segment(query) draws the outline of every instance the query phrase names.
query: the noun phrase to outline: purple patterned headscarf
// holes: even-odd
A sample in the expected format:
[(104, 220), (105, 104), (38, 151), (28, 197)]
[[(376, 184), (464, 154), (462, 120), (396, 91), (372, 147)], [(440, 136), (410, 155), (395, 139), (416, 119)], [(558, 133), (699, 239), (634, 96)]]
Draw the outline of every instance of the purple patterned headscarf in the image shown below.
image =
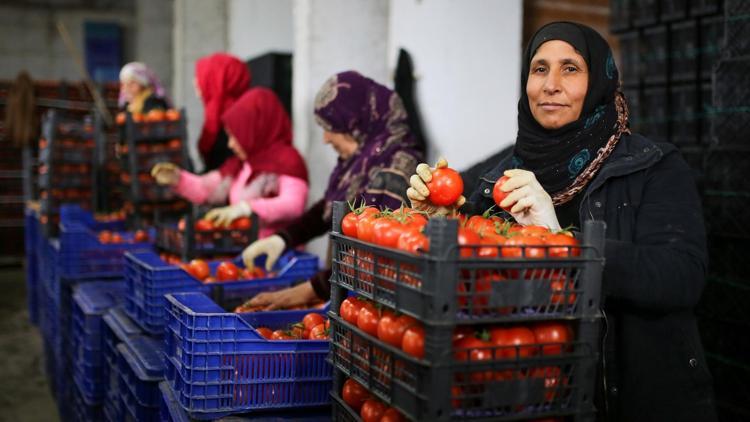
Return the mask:
[[(168, 103), (170, 103), (166, 95), (166, 91), (164, 88), (155, 72), (143, 63), (139, 62), (129, 62), (120, 70), (120, 81), (123, 82), (132, 79), (139, 83), (142, 87), (148, 87), (152, 89), (155, 96), (165, 100)], [(124, 97), (124, 91), (120, 90), (118, 101), (118, 106), (123, 107), (128, 100)]]
[(417, 164), (423, 161), (422, 153), (417, 150), (415, 140), (408, 125), (407, 115), (401, 99), (395, 92), (354, 71), (346, 71), (333, 76), (324, 83), (315, 99), (315, 119), (322, 128), (332, 132), (349, 134), (357, 140), (359, 146), (355, 154), (345, 160), (340, 158), (332, 173), (325, 193), (326, 207), (326, 216), (330, 215), (331, 201), (359, 201), (364, 199), (368, 204), (396, 209), (403, 203), (408, 203), (406, 192), (409, 177), (414, 173)]

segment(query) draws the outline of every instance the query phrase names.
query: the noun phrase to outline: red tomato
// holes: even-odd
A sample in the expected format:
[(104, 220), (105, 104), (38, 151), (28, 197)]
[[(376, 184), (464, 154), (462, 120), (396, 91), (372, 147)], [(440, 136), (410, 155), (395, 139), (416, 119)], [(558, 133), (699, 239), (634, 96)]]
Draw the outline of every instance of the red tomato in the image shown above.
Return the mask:
[(413, 318), (406, 316), (397, 316), (392, 311), (384, 311), (378, 323), (377, 330), (377, 337), (381, 340), (397, 348), (401, 346), (403, 337), (406, 330), (410, 325), (413, 325)]
[[(480, 243), (481, 239), (477, 233), (467, 228), (463, 227), (459, 227), (458, 232), (457, 239), (458, 245), (476, 245)], [(461, 247), (459, 253), (460, 257), (473, 257), (473, 248), (469, 247)]]
[(321, 340), (329, 338), (329, 330), (326, 323), (321, 323), (311, 328), (308, 338), (312, 340)]
[(216, 278), (220, 281), (231, 281), (239, 279), (239, 269), (236, 265), (229, 261), (225, 261), (220, 263), (216, 271)]
[(151, 122), (156, 122), (164, 120), (165, 116), (165, 114), (164, 110), (158, 109), (154, 109), (145, 114), (145, 120)]
[(377, 331), (378, 323), (380, 318), (379, 311), (374, 304), (368, 302), (363, 305), (359, 312), (357, 320), (357, 327), (369, 334), (377, 337)]
[(453, 169), (445, 167), (437, 169), (433, 172), (431, 181), (426, 183), (426, 185), (430, 192), (428, 199), (431, 203), (440, 206), (446, 206), (454, 204), (462, 194), (464, 186), (463, 181), (459, 173)]
[(298, 339), (308, 339), (310, 335), (310, 330), (305, 328), (302, 323), (298, 323), (291, 326), (290, 334), (293, 338)]
[(208, 264), (203, 260), (197, 259), (193, 259), (195, 260), (191, 260), (188, 266), (188, 272), (196, 278), (200, 280), (205, 280), (210, 274), (210, 270)]
[[(510, 178), (507, 176), (503, 176), (498, 179), (494, 185), (493, 190), (493, 198), (495, 203), (499, 206), (502, 201), (511, 193), (509, 192), (505, 192), (501, 190), (501, 186)], [(513, 204), (507, 208), (500, 207), (509, 212)]]
[[(545, 248), (541, 247), (528, 247), (531, 246), (540, 246), (545, 245), (545, 241), (541, 237), (531, 236), (517, 235), (508, 239), (502, 249), (502, 256), (508, 258), (520, 258), (523, 256), (526, 258), (535, 258), (533, 259), (545, 258)], [(517, 247), (508, 247), (510, 246), (519, 246)], [(527, 246), (524, 248), (521, 246)]]
[(341, 229), (343, 234), (350, 237), (357, 238), (357, 227), (358, 215), (353, 211), (345, 215), (341, 223), (342, 228)]
[(357, 235), (358, 239), (367, 242), (372, 242), (374, 234), (374, 224), (376, 219), (373, 213), (368, 213), (370, 214), (364, 216), (360, 215), (357, 224)]
[(406, 420), (404, 416), (394, 408), (390, 407), (385, 412), (381, 418), (379, 422), (405, 422)]
[(208, 276), (210, 277), (205, 278), (203, 281), (204, 284), (216, 283), (219, 281), (214, 277)]
[(179, 139), (171, 139), (167, 144), (167, 148), (173, 150), (178, 150), (181, 148), (182, 144), (181, 140)]
[(272, 332), (270, 340), (288, 340), (295, 339), (289, 333), (283, 330), (276, 330)]
[(402, 340), (401, 347), (403, 351), (417, 358), (422, 359), (424, 356), (424, 329), (421, 324), (416, 324), (406, 329), (403, 335)]
[(309, 330), (318, 325), (325, 323), (325, 318), (321, 314), (315, 313), (307, 313), (303, 318), (302, 322), (305, 328)]
[(572, 339), (572, 334), (570, 328), (565, 324), (552, 321), (554, 322), (545, 322), (537, 324), (533, 327), (533, 331), (536, 338), (537, 344), (549, 344), (542, 347), (542, 355), (557, 355), (563, 353), (563, 344), (570, 342)]
[(265, 327), (260, 327), (256, 328), (256, 330), (261, 336), (267, 339), (271, 339), (271, 337), (273, 333), (269, 328)]
[(230, 228), (236, 230), (249, 230), (251, 226), (251, 221), (250, 217), (240, 217), (232, 221), (231, 225), (230, 223)]
[[(468, 310), (473, 314), (482, 314), (495, 311), (489, 307), (489, 300), (493, 290), (493, 283), (505, 281), (505, 277), (497, 273), (488, 273), (484, 274), (480, 274), (474, 281), (473, 285), (462, 282), (458, 283), (458, 303), (462, 309), (472, 308)], [(504, 314), (509, 312), (513, 309), (500, 308), (496, 311)], [(471, 306), (467, 306), (470, 302)]]
[(133, 238), (135, 242), (141, 243), (142, 242), (147, 242), (149, 239), (148, 233), (143, 230), (137, 230), (134, 234)]
[(571, 305), (575, 303), (577, 298), (575, 291), (575, 283), (571, 280), (566, 283), (567, 277), (561, 274), (553, 277), (550, 283), (550, 287), (553, 292), (551, 299), (551, 304), (560, 304), (565, 302), (566, 294), (568, 299), (567, 304)]
[(482, 258), (493, 258), (497, 257), (499, 253), (499, 249), (498, 245), (503, 245), (507, 240), (504, 236), (497, 234), (493, 232), (490, 232), (482, 236), (480, 240), (480, 244), (489, 246), (478, 248), (477, 255)]
[[(460, 361), (490, 361), (494, 359), (494, 351), (492, 350), (493, 344), (473, 337), (467, 337), (455, 343), (454, 344), (454, 358)], [(471, 380), (475, 382), (491, 381), (495, 376), (493, 371), (487, 370), (485, 371), (476, 371), (471, 374)]]
[(360, 415), (363, 421), (364, 422), (379, 422), (385, 412), (387, 408), (383, 403), (374, 399), (367, 399), (362, 405), (360, 412)]
[[(534, 346), (537, 342), (534, 332), (529, 328), (520, 326), (505, 328), (495, 328), (490, 331), (491, 342), (496, 346), (501, 346), (495, 352), (496, 359), (508, 359), (525, 358), (536, 354), (537, 348)], [(509, 346), (517, 346), (515, 347), (507, 347)]]
[(340, 307), (339, 312), (342, 318), (346, 321), (352, 324), (356, 325), (359, 313), (364, 303), (358, 299), (354, 297), (349, 297), (342, 302)]
[(395, 220), (387, 218), (379, 218), (373, 225), (373, 243), (386, 247), (396, 248), (398, 243), (399, 238), (401, 235), (407, 228)]
[(429, 250), (429, 240), (425, 234), (414, 229), (408, 229), (403, 231), (399, 237), (396, 247), (400, 250), (416, 254), (421, 252), (425, 252)]
[(474, 337), (474, 330), (472, 327), (464, 326), (458, 326), (454, 331), (452, 338), (454, 344), (459, 341), (467, 337)]
[(215, 229), (214, 224), (209, 220), (204, 219), (200, 219), (195, 223), (194, 227), (196, 231), (211, 231)]
[(370, 398), (370, 394), (360, 383), (350, 378), (344, 382), (342, 390), (342, 397), (345, 402), (348, 405), (357, 412), (361, 410), (363, 403)]
[(528, 226), (524, 226), (519, 230), (520, 234), (527, 236), (539, 236), (543, 237), (551, 234), (548, 228), (544, 226), (534, 225), (530, 225)]
[(180, 116), (180, 112), (178, 110), (172, 109), (168, 109), (165, 113), (165, 118), (169, 121), (175, 121), (179, 120)]
[(121, 235), (118, 233), (113, 233), (111, 237), (110, 243), (123, 243), (123, 239)]
[(574, 237), (560, 233), (547, 235), (545, 240), (547, 245), (550, 245), (548, 252), (550, 257), (561, 257), (580, 256), (580, 248), (574, 247), (579, 245), (579, 243)]
[(112, 234), (110, 231), (104, 230), (99, 232), (98, 239), (100, 243), (110, 243), (112, 238)]
[(567, 384), (567, 380), (565, 377), (561, 377), (561, 372), (560, 367), (554, 366), (549, 366), (545, 367), (539, 367), (531, 371), (531, 376), (537, 378), (544, 378), (545, 396), (545, 400), (549, 402), (553, 401), (556, 397), (558, 393), (558, 385), (562, 380), (562, 384)]

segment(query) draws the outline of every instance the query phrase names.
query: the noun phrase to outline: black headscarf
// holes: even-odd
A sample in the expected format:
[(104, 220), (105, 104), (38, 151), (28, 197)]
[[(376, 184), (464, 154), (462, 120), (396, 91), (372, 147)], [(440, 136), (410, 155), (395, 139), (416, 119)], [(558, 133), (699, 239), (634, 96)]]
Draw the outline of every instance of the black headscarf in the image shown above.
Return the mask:
[[(572, 195), (565, 195), (573, 186), (587, 183), (594, 174), (582, 181), (580, 176), (586, 171), (591, 173), (591, 166), (604, 151), (613, 134), (621, 127), (626, 130), (627, 112), (622, 101), (623, 110), (617, 110), (615, 98), (623, 94), (618, 93), (619, 74), (609, 45), (594, 29), (580, 24), (568, 22), (556, 22), (544, 26), (537, 31), (530, 41), (524, 53), (521, 80), (521, 95), (518, 106), (518, 134), (514, 149), (513, 166), (533, 171), (537, 179), (553, 199), (557, 196), (556, 204), (565, 203)], [(580, 117), (575, 121), (553, 130), (544, 129), (532, 116), (526, 91), (526, 86), (531, 60), (539, 47), (545, 42), (551, 40), (560, 40), (569, 43), (585, 60), (588, 66), (588, 87)], [(610, 142), (609, 153), (615, 143)], [(598, 170), (599, 162), (594, 170)]]

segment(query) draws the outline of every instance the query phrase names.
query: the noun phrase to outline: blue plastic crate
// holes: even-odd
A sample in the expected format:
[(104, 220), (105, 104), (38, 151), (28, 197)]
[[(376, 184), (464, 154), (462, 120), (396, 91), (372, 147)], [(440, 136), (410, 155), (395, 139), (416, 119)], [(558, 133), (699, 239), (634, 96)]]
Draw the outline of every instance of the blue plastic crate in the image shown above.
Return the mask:
[(164, 364), (162, 357), (163, 342), (158, 341), (144, 336), (133, 336), (117, 346), (119, 357), (118, 369), (120, 374), (120, 386), (123, 408), (124, 420), (147, 421), (159, 421), (159, 409), (160, 393), (158, 387), (158, 383), (163, 380)]
[(103, 317), (104, 326), (103, 330), (104, 360), (102, 375), (104, 383), (104, 394), (107, 401), (112, 400), (118, 396), (119, 392), (119, 373), (117, 368), (118, 362), (118, 353), (116, 348), (117, 344), (123, 342), (129, 337), (141, 334), (142, 332), (126, 314), (123, 307), (119, 306), (109, 310)]
[(61, 277), (77, 279), (86, 278), (122, 277), (125, 265), (124, 254), (129, 251), (146, 250), (153, 250), (152, 244), (146, 242), (138, 243), (132, 243), (133, 233), (121, 232), (124, 243), (101, 243), (98, 238), (98, 234), (79, 222), (60, 224), (60, 246), (59, 250), (60, 256), (58, 267)]
[(73, 300), (71, 343), (71, 354), (74, 376), (85, 398), (90, 402), (97, 403), (104, 397), (105, 385), (107, 381), (104, 377), (103, 366), (107, 364), (104, 359), (103, 316), (107, 310), (118, 305), (124, 299), (125, 287), (124, 281), (90, 282), (74, 285)]
[[(148, 333), (163, 336), (167, 313), (165, 308), (164, 294), (193, 292), (208, 294), (220, 294), (222, 300), (236, 300), (249, 298), (260, 292), (282, 289), (290, 286), (295, 282), (309, 278), (318, 271), (318, 258), (312, 254), (290, 251), (280, 257), (274, 267), (274, 277), (204, 284), (179, 267), (165, 262), (154, 252), (139, 252), (126, 254), (127, 308), (128, 314)], [(221, 261), (208, 263), (213, 274)], [(265, 256), (256, 259), (256, 265), (264, 266)], [(244, 268), (240, 258), (233, 260), (240, 268)]]
[[(100, 404), (91, 402), (86, 399), (79, 385), (73, 387), (72, 402), (72, 416), (76, 422), (100, 422), (103, 418), (102, 406)], [(61, 420), (66, 420), (65, 418), (61, 417)]]
[(167, 295), (170, 316), (166, 339), (165, 359), (167, 364), (167, 379), (175, 391), (180, 404), (192, 417), (200, 419), (214, 418), (234, 413), (265, 409), (279, 409), (327, 405), (330, 401), (329, 394), (332, 384), (332, 371), (327, 359), (328, 341), (299, 340), (271, 341), (265, 339), (252, 327), (263, 326), (273, 329), (285, 327), (300, 320), (309, 310), (301, 311), (237, 314), (226, 312), (205, 295), (192, 293)]
[(108, 222), (104, 222), (96, 220), (93, 213), (82, 208), (76, 204), (65, 204), (60, 206), (60, 222), (65, 224), (70, 223), (80, 223), (92, 230), (99, 231), (103, 230), (118, 231), (126, 230), (126, 220), (117, 220)]
[(39, 262), (37, 258), (36, 248), (37, 238), (39, 236), (38, 227), (38, 221), (37, 217), (33, 211), (29, 209), (25, 209), (24, 216), (24, 240), (26, 260), (26, 266), (25, 270), (26, 276), (27, 300), (27, 306), (30, 320), (32, 324), (39, 325), (39, 311), (40, 305), (38, 295), (39, 276), (38, 271)]

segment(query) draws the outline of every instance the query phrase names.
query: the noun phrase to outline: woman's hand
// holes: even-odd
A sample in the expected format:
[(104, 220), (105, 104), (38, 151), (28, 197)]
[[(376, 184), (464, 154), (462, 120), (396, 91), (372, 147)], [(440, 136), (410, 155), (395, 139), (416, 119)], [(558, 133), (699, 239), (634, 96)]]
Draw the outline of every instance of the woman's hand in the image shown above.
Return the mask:
[(204, 218), (213, 222), (217, 225), (228, 227), (236, 219), (242, 217), (250, 216), (252, 212), (250, 205), (246, 201), (241, 201), (236, 204), (223, 207), (214, 208), (205, 214)]
[(426, 212), (431, 215), (446, 215), (451, 214), (465, 203), (466, 199), (462, 194), (454, 205), (446, 207), (444, 206), (437, 206), (431, 203), (428, 198), (431, 193), (425, 184), (432, 180), (432, 174), (436, 169), (447, 167), (448, 163), (444, 158), (440, 158), (433, 169), (427, 163), (420, 163), (416, 168), (416, 174), (412, 175), (410, 179), (410, 186), (407, 190), (407, 195), (411, 202), (411, 207), (418, 210)]
[(278, 235), (274, 235), (258, 240), (249, 245), (242, 253), (242, 258), (246, 268), (252, 271), (254, 267), (254, 262), (255, 258), (261, 255), (266, 255), (266, 261), (265, 266), (266, 270), (270, 272), (279, 257), (286, 247), (285, 241)]
[(251, 306), (264, 306), (267, 311), (309, 304), (318, 298), (317, 297), (310, 281), (307, 281), (296, 286), (274, 292), (267, 292), (261, 293), (252, 298), (248, 303)]
[(151, 171), (151, 174), (159, 185), (167, 185), (172, 186), (176, 185), (179, 181), (180, 177), (180, 167), (174, 164), (167, 162), (163, 162), (155, 164)]
[(519, 224), (526, 225), (536, 225), (545, 226), (552, 230), (561, 230), (551, 197), (542, 187), (532, 172), (519, 169), (505, 170), (504, 175), (510, 177), (501, 185), (501, 190), (510, 193), (499, 205), (510, 213)]

